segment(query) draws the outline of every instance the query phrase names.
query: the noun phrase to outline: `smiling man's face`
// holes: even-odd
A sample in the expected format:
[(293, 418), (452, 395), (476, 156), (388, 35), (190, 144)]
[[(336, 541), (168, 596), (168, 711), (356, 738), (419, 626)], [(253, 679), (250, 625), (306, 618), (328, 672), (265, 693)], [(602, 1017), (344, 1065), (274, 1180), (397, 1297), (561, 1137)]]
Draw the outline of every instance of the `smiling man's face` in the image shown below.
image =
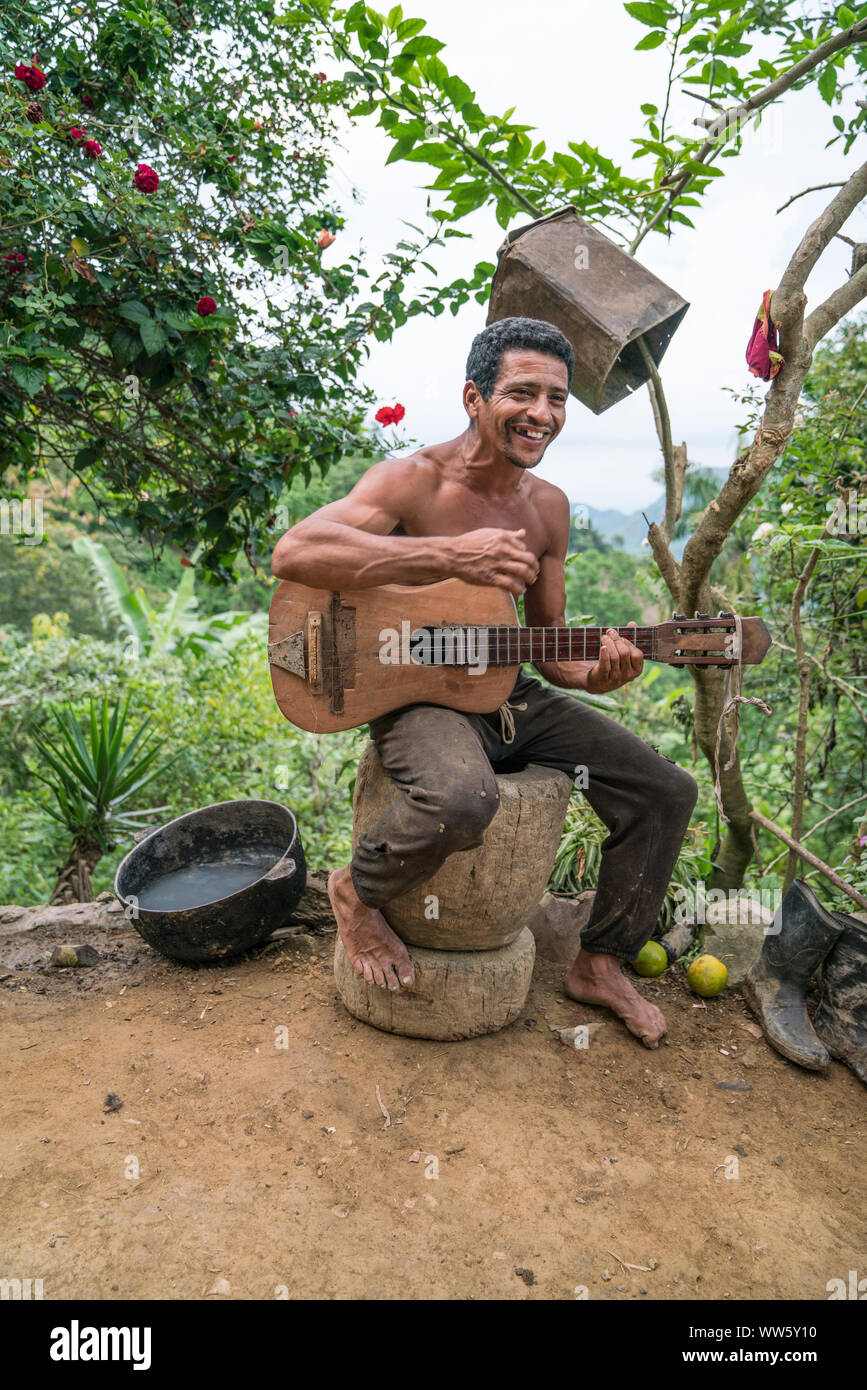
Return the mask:
[(484, 401), (476, 390), (470, 398), (476, 407), (475, 420), (482, 440), (495, 446), (512, 464), (523, 469), (533, 469), (541, 460), (547, 447), (563, 428), (568, 391), (568, 375), (566, 365), (559, 358), (534, 350), (510, 349), (502, 357), (498, 376), (489, 401)]

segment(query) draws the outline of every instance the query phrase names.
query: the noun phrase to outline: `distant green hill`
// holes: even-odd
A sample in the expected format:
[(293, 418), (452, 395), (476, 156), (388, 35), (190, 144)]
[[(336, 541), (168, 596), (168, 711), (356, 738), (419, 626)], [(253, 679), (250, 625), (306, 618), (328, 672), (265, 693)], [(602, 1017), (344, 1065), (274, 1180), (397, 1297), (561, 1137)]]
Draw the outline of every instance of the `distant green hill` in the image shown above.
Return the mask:
[[(664, 513), (664, 493), (660, 493), (654, 501), (645, 507), (628, 513), (615, 509), (600, 509), (578, 502), (571, 502), (573, 518), (578, 514), (588, 519), (596, 531), (610, 544), (617, 544), (627, 551), (635, 554), (642, 553), (645, 548), (642, 544), (648, 531), (645, 516), (652, 522), (660, 522)], [(718, 475), (721, 483), (728, 474), (728, 468), (703, 468), (702, 473)], [(680, 559), (686, 539), (680, 539), (672, 545), (673, 553)]]

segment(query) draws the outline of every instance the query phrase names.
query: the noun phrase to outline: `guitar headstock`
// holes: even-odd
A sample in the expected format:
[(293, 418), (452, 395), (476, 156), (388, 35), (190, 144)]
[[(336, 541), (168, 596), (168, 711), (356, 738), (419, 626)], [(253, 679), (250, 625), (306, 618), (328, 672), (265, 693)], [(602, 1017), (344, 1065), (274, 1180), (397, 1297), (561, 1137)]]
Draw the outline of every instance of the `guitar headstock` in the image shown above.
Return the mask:
[(675, 614), (673, 620), (658, 625), (656, 629), (657, 660), (678, 666), (691, 665), (729, 667), (740, 661), (747, 665), (759, 665), (771, 646), (771, 636), (764, 622), (758, 617), (747, 617), (740, 620), (742, 652), (738, 653), (738, 624), (733, 613), (721, 613), (714, 620), (707, 614), (698, 613), (691, 620), (680, 614)]

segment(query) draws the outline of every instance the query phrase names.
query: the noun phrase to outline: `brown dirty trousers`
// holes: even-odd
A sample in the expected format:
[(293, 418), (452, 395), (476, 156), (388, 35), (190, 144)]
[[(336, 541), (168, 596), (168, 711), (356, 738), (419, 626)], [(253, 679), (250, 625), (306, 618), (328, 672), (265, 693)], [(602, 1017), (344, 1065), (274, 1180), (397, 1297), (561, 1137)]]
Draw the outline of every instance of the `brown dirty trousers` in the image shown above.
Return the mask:
[(473, 715), (425, 704), (410, 705), (373, 721), (369, 728), (384, 769), (403, 793), (359, 840), (349, 870), (360, 901), (378, 908), (431, 877), (450, 854), (480, 845), (499, 804), (495, 772), (531, 763), (559, 769), (579, 781), (590, 805), (610, 831), (602, 846), (600, 874), (591, 917), (580, 938), (583, 949), (633, 961), (653, 930), (696, 801), (697, 785), (691, 776), (626, 729), (591, 706), (521, 673), (509, 698), (515, 737), (509, 741), (508, 714)]

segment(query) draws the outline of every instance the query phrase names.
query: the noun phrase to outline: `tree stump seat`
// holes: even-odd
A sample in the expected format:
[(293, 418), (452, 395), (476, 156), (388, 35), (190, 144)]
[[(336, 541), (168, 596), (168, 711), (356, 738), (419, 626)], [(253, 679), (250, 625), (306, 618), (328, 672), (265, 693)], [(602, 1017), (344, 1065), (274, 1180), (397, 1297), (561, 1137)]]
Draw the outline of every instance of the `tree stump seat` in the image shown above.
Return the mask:
[[(535, 954), (535, 942), (527, 926), (545, 890), (560, 838), (572, 785), (570, 777), (556, 770), (531, 764), (518, 771), (496, 773), (500, 807), (485, 832), (482, 845), (452, 854), (428, 880), (387, 904), (383, 916), (406, 943), (417, 973), (412, 987), (393, 992), (368, 984), (351, 968), (338, 938), (335, 957), (335, 976), (340, 997), (351, 1014), (381, 1029), (411, 1036), (448, 1040), (475, 1036), (502, 1028), (519, 1016), (528, 994)], [(354, 795), (353, 847), (393, 800), (405, 794), (390, 780), (371, 742), (360, 760)]]

